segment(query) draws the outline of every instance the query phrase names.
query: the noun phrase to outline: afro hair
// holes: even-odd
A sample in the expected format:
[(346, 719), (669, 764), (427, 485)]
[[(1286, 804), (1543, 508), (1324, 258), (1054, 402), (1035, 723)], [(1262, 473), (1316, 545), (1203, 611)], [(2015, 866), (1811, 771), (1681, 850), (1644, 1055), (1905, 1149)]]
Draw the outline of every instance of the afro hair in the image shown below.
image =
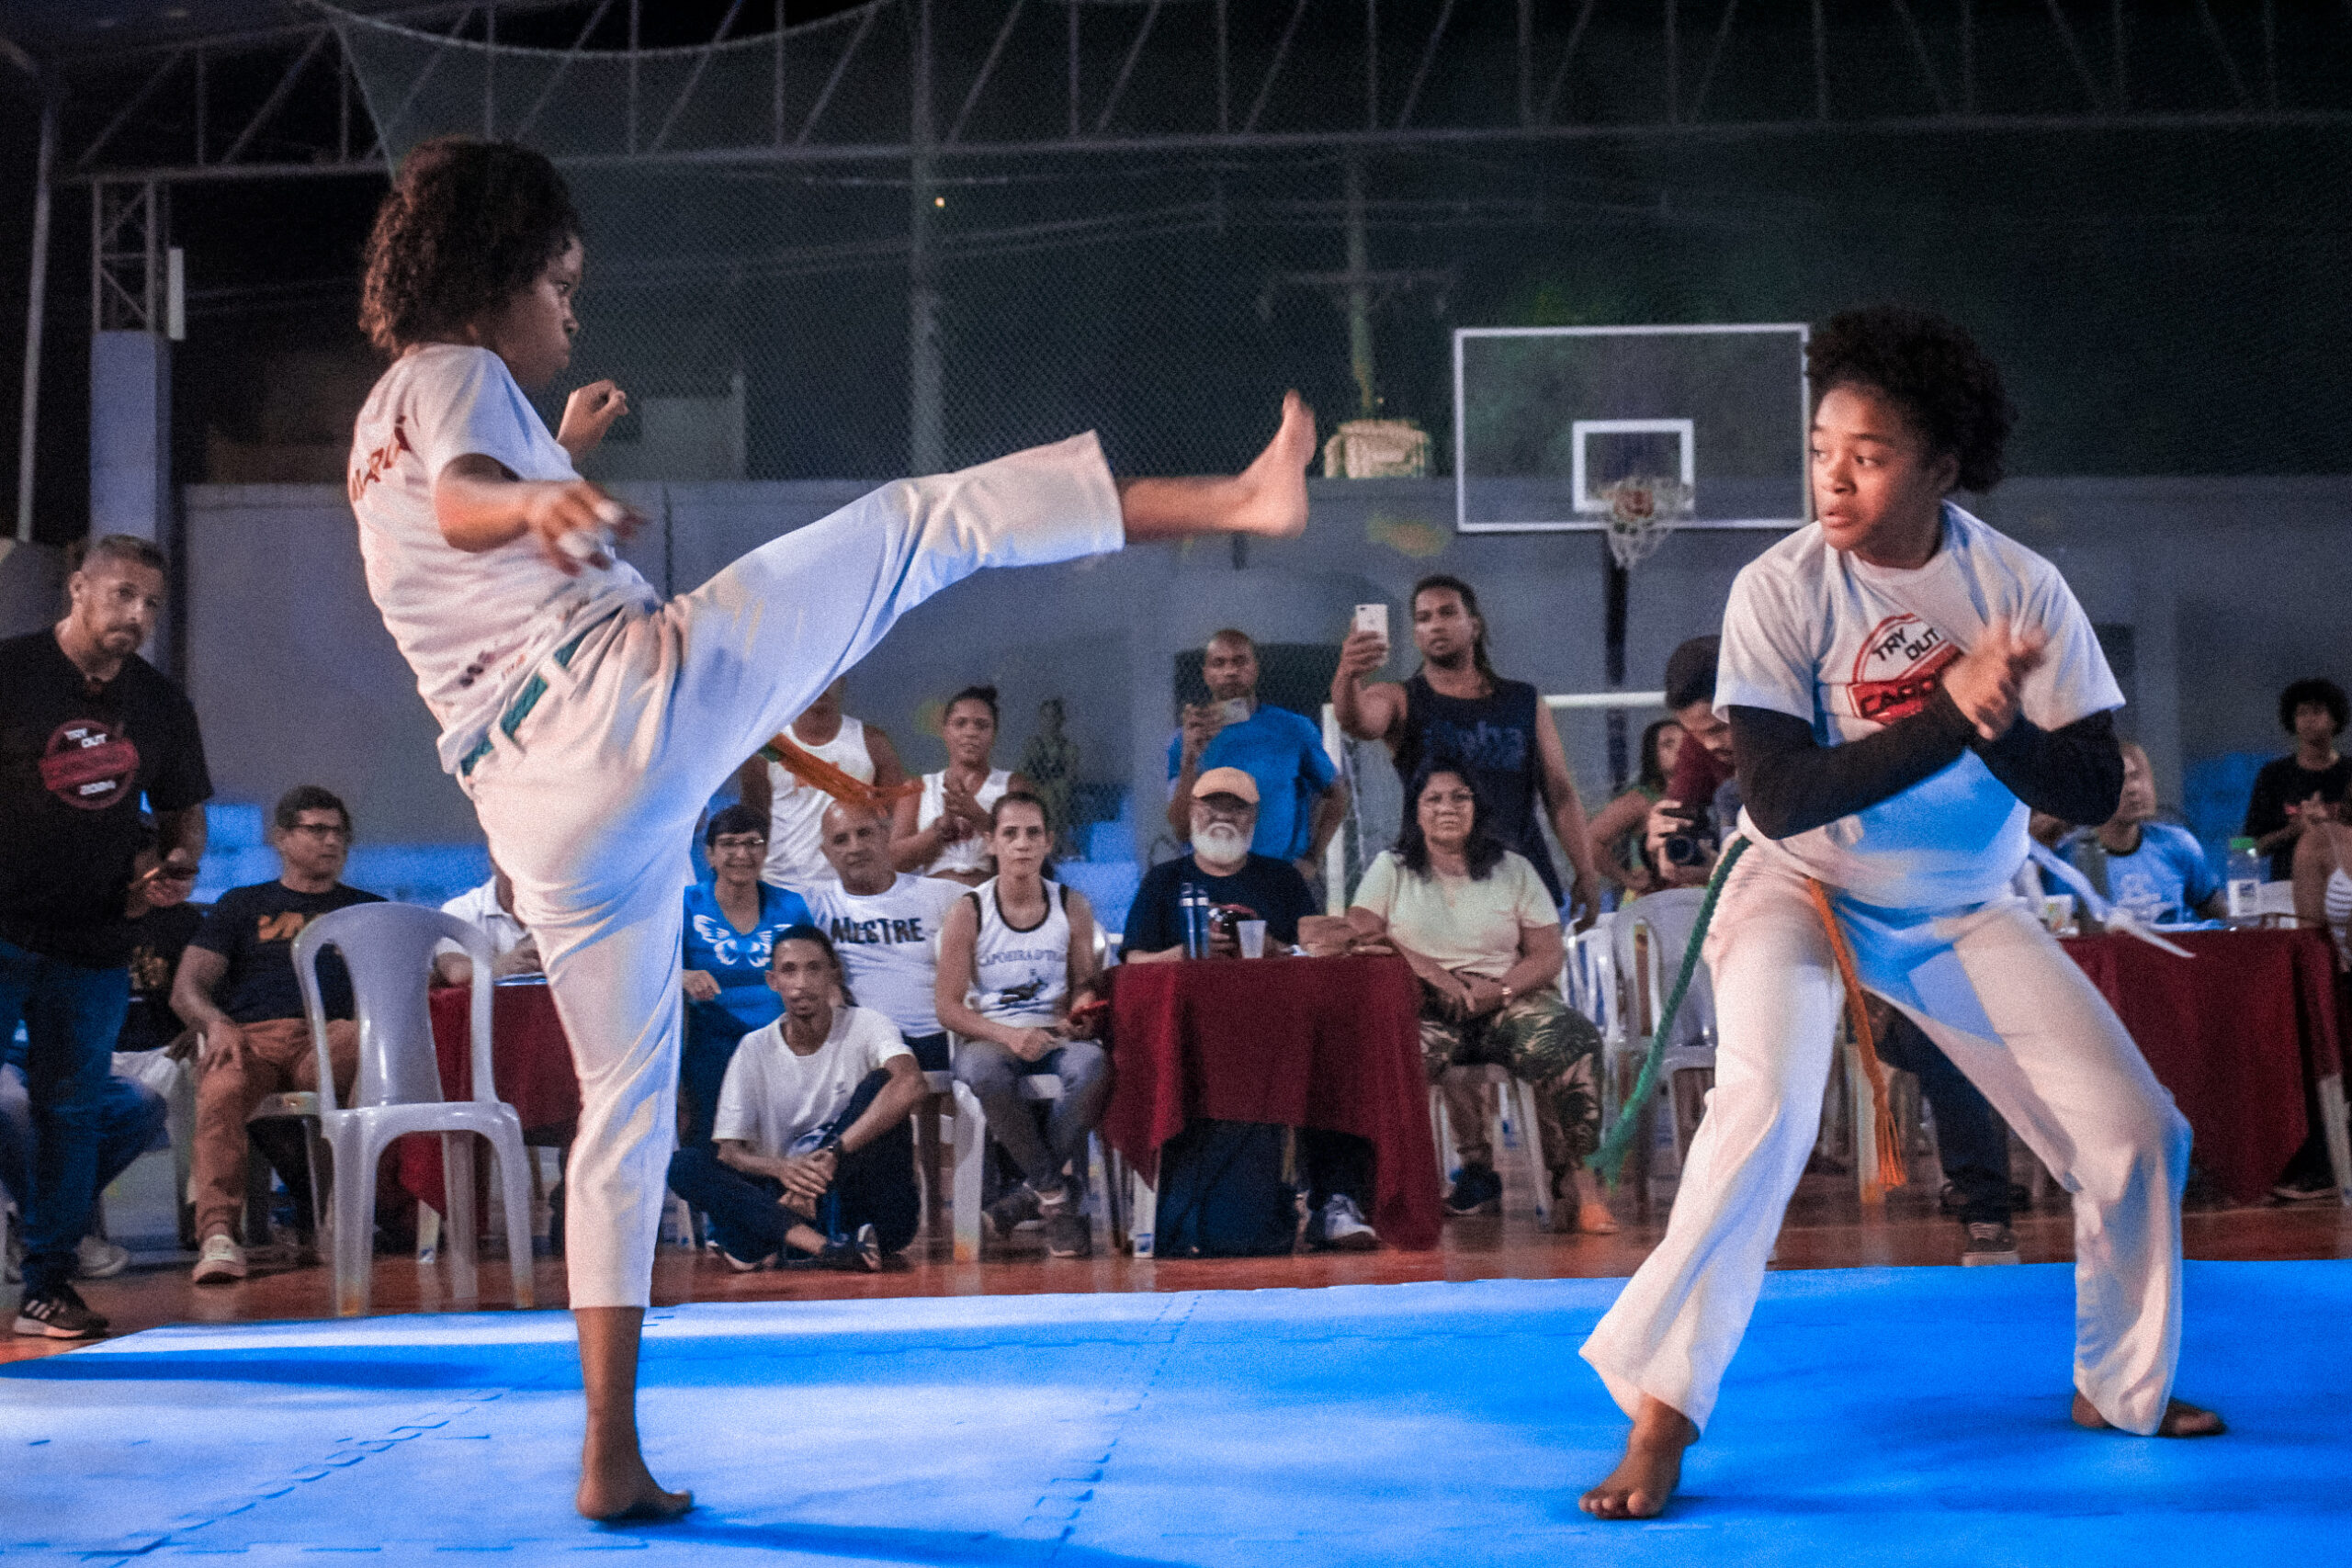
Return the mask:
[(1809, 337), (1805, 358), (1815, 401), (1841, 385), (1871, 389), (1896, 403), (1934, 452), (1956, 457), (1958, 488), (1980, 494), (1996, 487), (2004, 476), (2003, 449), (2016, 418), (1996, 367), (1962, 327), (1932, 313), (1883, 304), (1838, 313)]
[(544, 154), (514, 143), (448, 135), (423, 141), (410, 152), (379, 209), (368, 243), (359, 323), (377, 349), (392, 355), (419, 342), (456, 336), (470, 321), (524, 290), (580, 236), (580, 220), (564, 179)]

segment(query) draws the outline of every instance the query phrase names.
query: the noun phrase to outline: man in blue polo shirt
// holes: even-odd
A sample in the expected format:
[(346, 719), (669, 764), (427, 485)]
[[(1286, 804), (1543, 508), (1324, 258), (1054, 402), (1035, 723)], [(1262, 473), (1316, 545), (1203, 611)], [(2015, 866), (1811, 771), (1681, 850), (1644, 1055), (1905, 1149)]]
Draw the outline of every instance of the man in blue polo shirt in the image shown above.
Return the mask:
[(2184, 829), (2155, 819), (2157, 801), (2152, 767), (2143, 748), (2129, 741), (2120, 744), (2124, 764), (2124, 781), (2117, 809), (2107, 824), (2079, 831), (2064, 845), (2066, 856), (2112, 904), (2129, 910), (2145, 924), (2164, 924), (2220, 918), (2224, 914), (2223, 883), (2211, 866), (2199, 841)]
[(1182, 731), (1170, 741), (1168, 823), (1181, 841), (1190, 839), (1194, 783), (1202, 772), (1217, 767), (1239, 768), (1257, 782), (1260, 806), (1251, 852), (1293, 863), (1310, 881), (1317, 875), (1323, 852), (1346, 814), (1348, 795), (1314, 723), (1295, 712), (1258, 703), (1259, 669), (1253, 642), (1244, 632), (1227, 628), (1211, 637), (1204, 650), (1203, 675), (1211, 701), (1185, 706)]

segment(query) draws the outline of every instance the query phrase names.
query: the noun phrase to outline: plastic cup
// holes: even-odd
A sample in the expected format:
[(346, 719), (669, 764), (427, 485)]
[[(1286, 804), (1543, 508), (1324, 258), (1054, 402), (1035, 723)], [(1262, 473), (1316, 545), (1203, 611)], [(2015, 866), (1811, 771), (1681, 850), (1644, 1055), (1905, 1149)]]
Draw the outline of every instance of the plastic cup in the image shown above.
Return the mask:
[(2075, 926), (2075, 896), (2072, 894), (2051, 894), (2044, 897), (2044, 916), (2046, 927), (2055, 934), (2069, 934)]
[(1242, 920), (1238, 923), (1238, 936), (1241, 956), (1250, 959), (1261, 958), (1264, 955), (1267, 924), (1265, 920)]

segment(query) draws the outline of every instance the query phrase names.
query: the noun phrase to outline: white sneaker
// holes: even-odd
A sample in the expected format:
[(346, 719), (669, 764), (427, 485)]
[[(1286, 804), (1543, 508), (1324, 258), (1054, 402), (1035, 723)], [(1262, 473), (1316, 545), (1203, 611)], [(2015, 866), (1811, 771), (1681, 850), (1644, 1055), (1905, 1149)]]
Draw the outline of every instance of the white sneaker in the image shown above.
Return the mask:
[(199, 1258), (192, 1275), (193, 1282), (200, 1284), (235, 1280), (245, 1278), (247, 1271), (244, 1249), (225, 1233), (217, 1233), (204, 1239)]
[(1378, 1247), (1379, 1238), (1372, 1226), (1364, 1220), (1354, 1200), (1343, 1195), (1332, 1195), (1317, 1213), (1309, 1229), (1309, 1242), (1326, 1249), (1344, 1251), (1369, 1251)]
[(130, 1250), (123, 1246), (96, 1235), (85, 1235), (77, 1245), (74, 1278), (85, 1280), (107, 1279), (119, 1274), (127, 1269), (130, 1259)]

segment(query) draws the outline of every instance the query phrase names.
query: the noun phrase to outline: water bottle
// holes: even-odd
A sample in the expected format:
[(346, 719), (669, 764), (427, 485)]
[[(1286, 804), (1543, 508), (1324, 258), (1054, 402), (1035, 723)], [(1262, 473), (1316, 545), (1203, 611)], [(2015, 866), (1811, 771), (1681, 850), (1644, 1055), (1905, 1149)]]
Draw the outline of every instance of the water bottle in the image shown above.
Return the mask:
[(2240, 837), (2230, 840), (2227, 867), (2227, 916), (2233, 926), (2251, 926), (2258, 923), (2261, 914), (2261, 894), (2266, 870), (2253, 838)]
[(1209, 953), (1209, 922), (1211, 902), (1206, 893), (1196, 885), (1188, 882), (1182, 886), (1180, 901), (1185, 957), (1192, 959), (1206, 958)]

